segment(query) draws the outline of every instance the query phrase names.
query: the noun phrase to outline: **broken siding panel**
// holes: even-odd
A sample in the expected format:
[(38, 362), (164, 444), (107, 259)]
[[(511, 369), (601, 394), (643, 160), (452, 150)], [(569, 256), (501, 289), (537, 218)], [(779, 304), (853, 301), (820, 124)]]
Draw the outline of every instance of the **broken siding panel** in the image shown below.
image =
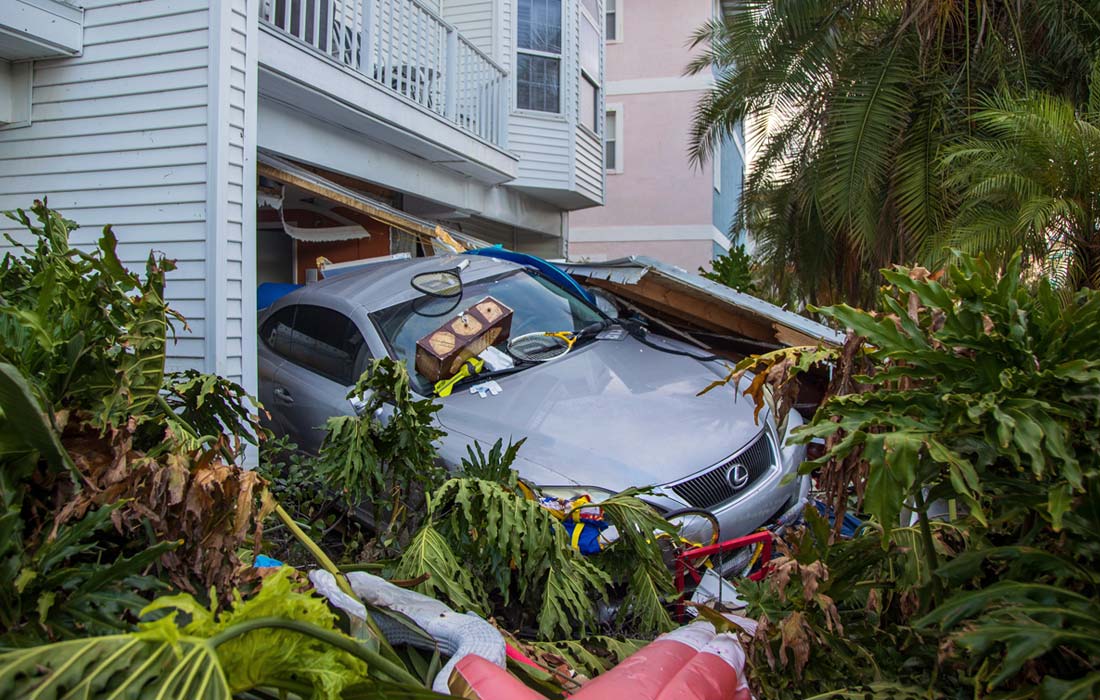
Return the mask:
[[(145, 2), (82, 1), (86, 11), (83, 56), (34, 62), (31, 126), (0, 130), (0, 209), (29, 206), (34, 198), (48, 196), (51, 204), (82, 225), (72, 236), (76, 245), (93, 246), (105, 224), (112, 224), (120, 242), (118, 251), (127, 267), (141, 271), (152, 248), (178, 260), (178, 269), (169, 274), (167, 296), (174, 307), (189, 318), (191, 332), (178, 329), (180, 339), (168, 348), (172, 368), (202, 366), (206, 313), (201, 291), (205, 288), (206, 131), (208, 17), (206, 0), (149, 0)], [(7, 219), (0, 219), (0, 231), (19, 233)]]

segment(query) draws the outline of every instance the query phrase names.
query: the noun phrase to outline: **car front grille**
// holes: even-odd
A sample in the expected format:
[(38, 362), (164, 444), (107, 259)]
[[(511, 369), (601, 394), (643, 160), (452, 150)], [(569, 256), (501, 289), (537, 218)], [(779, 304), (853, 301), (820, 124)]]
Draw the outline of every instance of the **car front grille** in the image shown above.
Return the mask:
[[(772, 442), (766, 430), (749, 446), (721, 464), (699, 475), (667, 487), (693, 507), (700, 508), (711, 508), (731, 500), (754, 484), (775, 464), (775, 451), (772, 446)], [(743, 465), (748, 473), (748, 481), (736, 490), (731, 483), (728, 474), (735, 463)]]

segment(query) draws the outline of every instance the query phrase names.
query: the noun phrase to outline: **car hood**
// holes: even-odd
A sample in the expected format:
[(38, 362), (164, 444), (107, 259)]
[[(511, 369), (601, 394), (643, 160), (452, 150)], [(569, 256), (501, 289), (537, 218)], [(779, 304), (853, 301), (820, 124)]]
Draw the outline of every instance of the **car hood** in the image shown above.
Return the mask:
[[(519, 454), (521, 462), (533, 462), (573, 483), (619, 491), (629, 487), (665, 484), (710, 466), (733, 454), (763, 429), (753, 421), (753, 403), (726, 385), (699, 396), (698, 392), (727, 371), (720, 365), (655, 350), (628, 336), (621, 340), (596, 340), (561, 358), (495, 379), (502, 392), (482, 398), (465, 390), (446, 398), (437, 417), (454, 440), (456, 432), (488, 446), (500, 438), (526, 441)], [(679, 351), (688, 347), (682, 344), (650, 335), (650, 341)], [(542, 479), (548, 473), (536, 469)]]

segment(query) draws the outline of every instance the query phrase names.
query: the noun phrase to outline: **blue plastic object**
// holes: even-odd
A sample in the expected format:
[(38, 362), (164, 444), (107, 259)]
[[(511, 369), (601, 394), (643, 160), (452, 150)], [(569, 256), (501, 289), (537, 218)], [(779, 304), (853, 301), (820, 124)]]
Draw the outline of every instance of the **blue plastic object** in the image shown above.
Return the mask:
[(280, 567), (284, 565), (283, 562), (261, 554), (255, 557), (253, 566), (256, 568), (261, 568)]
[[(842, 522), (840, 532), (841, 538), (850, 539), (855, 536), (864, 523), (857, 517), (849, 513), (845, 513)], [(820, 514), (828, 518), (830, 525), (835, 526), (835, 514), (832, 509), (823, 502), (815, 499), (814, 504)]]
[(561, 285), (589, 303), (594, 305), (596, 299), (566, 272), (549, 262), (536, 256), (508, 250), (499, 245), (468, 251), (464, 254), (477, 255), (505, 260), (537, 269), (547, 277)]
[(287, 283), (278, 283), (267, 282), (260, 284), (257, 288), (257, 310), (261, 310), (266, 308), (282, 297), (302, 287), (302, 285)]

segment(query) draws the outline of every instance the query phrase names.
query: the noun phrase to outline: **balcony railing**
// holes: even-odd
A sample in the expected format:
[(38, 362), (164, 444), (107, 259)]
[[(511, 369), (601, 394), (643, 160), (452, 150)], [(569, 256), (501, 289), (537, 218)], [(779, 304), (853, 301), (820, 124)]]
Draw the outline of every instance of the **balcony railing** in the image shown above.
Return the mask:
[(438, 114), (484, 140), (506, 148), (509, 80), (504, 70), (432, 11), (413, 0), (266, 0), (264, 11), (265, 22), (429, 110)]

